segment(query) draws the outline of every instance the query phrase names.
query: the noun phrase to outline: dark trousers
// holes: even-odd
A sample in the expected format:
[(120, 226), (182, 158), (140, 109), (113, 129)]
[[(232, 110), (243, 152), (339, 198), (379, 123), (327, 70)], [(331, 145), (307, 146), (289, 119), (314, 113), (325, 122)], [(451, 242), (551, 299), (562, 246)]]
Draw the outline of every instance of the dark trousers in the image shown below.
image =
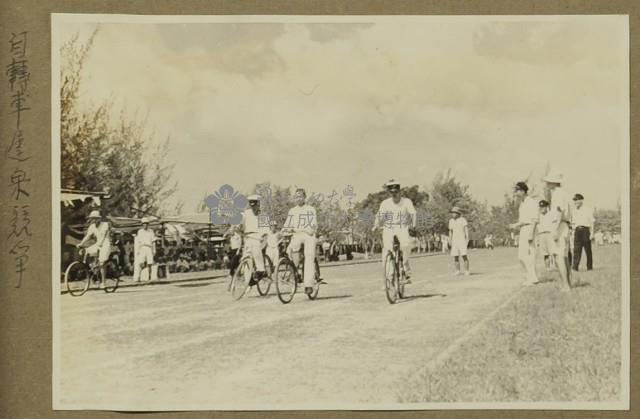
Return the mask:
[(579, 267), (582, 253), (582, 249), (584, 248), (586, 254), (587, 262), (587, 270), (591, 270), (593, 267), (592, 253), (590, 235), (590, 229), (587, 227), (577, 227), (575, 231), (573, 255), (573, 269), (577, 271)]
[(239, 263), (241, 258), (240, 249), (232, 249), (229, 253), (230, 267), (230, 275), (233, 276), (237, 267), (239, 266)]

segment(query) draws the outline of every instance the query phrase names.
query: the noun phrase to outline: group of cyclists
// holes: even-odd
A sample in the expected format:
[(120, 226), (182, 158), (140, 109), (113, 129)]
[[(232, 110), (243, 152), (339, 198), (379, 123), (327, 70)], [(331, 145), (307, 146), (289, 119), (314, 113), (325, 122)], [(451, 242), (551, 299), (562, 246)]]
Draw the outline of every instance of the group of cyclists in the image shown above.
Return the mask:
[[(306, 191), (302, 188), (297, 188), (294, 195), (296, 205), (290, 209), (281, 231), (277, 233), (277, 223), (272, 219), (266, 223), (260, 207), (261, 198), (258, 194), (248, 196), (248, 208), (243, 212), (241, 224), (233, 227), (233, 232), (244, 237), (243, 253), (251, 255), (254, 261), (255, 273), (250, 283), (252, 285), (269, 275), (264, 256), (268, 255), (270, 260), (276, 262), (279, 254), (279, 247), (283, 236), (290, 236), (290, 242), (285, 250), (297, 267), (301, 256), (301, 248), (303, 248), (304, 262), (303, 270), (304, 292), (310, 295), (318, 285), (314, 275), (317, 243), (316, 233), (318, 228), (316, 209), (306, 202)], [(399, 181), (391, 180), (384, 185), (390, 196), (381, 203), (371, 231), (382, 230), (383, 258), (393, 247), (394, 237), (398, 240), (401, 252), (406, 255), (410, 254), (411, 244), (409, 229), (416, 227), (416, 211), (411, 200), (400, 195), (401, 186)], [(86, 249), (87, 254), (95, 258), (100, 269), (101, 279), (105, 278), (104, 266), (111, 253), (109, 222), (103, 221), (99, 211), (93, 210), (88, 217), (90, 223), (86, 235), (77, 246)], [(145, 217), (142, 221), (142, 227), (138, 234), (142, 239), (143, 263), (153, 263), (151, 236), (148, 228), (150, 220)], [(406, 275), (403, 279), (404, 283), (410, 283), (411, 269), (408, 257), (403, 257), (402, 264)], [(85, 245), (92, 239), (96, 241), (91, 246)]]
[[(249, 285), (253, 285), (269, 275), (265, 261), (265, 254), (275, 263), (278, 259), (279, 247), (283, 235), (288, 235), (291, 239), (285, 251), (297, 267), (301, 256), (301, 248), (304, 247), (304, 264), (303, 268), (304, 292), (310, 295), (318, 285), (314, 279), (314, 274), (317, 243), (317, 214), (315, 208), (306, 202), (306, 191), (302, 188), (298, 188), (293, 196), (297, 205), (289, 210), (281, 231), (277, 232), (277, 221), (269, 220), (266, 224), (260, 206), (261, 198), (258, 194), (247, 197), (249, 206), (243, 213), (241, 224), (232, 227), (231, 234), (240, 234), (245, 237), (244, 254), (250, 254), (254, 261), (255, 273)], [(407, 256), (410, 252), (412, 244), (410, 239), (409, 228), (416, 228), (416, 211), (411, 200), (400, 195), (401, 186), (399, 181), (391, 180), (384, 185), (390, 196), (381, 203), (371, 231), (382, 230), (383, 256), (392, 249), (394, 237), (398, 239), (401, 252)], [(411, 268), (408, 256), (402, 260), (405, 275), (402, 283), (410, 283)], [(231, 277), (236, 266), (232, 265)]]

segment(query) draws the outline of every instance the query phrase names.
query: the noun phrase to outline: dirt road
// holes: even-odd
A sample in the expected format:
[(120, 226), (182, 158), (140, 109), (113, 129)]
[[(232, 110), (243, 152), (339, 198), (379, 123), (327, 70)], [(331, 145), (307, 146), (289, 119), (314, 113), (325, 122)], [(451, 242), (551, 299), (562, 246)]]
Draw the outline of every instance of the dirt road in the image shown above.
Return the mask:
[(113, 294), (91, 292), (80, 298), (61, 295), (60, 406), (128, 409), (195, 408), (219, 409), (347, 406), (359, 404), (396, 403), (398, 384), (413, 371), (436, 357), (521, 287), (522, 276), (514, 248), (472, 252), (470, 256), (473, 276), (452, 277), (449, 257), (440, 255), (412, 260), (414, 273), (413, 284), (407, 287), (408, 298), (393, 306), (387, 303), (382, 290), (380, 264), (365, 264), (327, 268), (322, 273), (328, 284), (321, 288), (318, 300), (310, 301), (300, 292), (290, 305), (282, 305), (273, 293), (260, 298), (254, 290), (241, 301), (232, 301), (221, 279), (180, 284), (122, 289)]

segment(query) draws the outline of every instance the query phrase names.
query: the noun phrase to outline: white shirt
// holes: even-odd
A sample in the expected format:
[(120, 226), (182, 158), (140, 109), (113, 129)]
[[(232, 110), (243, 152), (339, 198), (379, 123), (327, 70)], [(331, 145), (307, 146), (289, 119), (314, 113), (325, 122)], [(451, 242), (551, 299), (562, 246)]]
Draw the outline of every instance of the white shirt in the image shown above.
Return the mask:
[(231, 249), (237, 249), (241, 248), (242, 244), (242, 239), (241, 235), (236, 232), (234, 232), (231, 237), (230, 240), (230, 245)]
[[(570, 202), (569, 198), (564, 189), (560, 187), (556, 187), (551, 193), (551, 212), (554, 213), (555, 218), (556, 222), (565, 221), (570, 223), (571, 217)], [(560, 215), (559, 210), (561, 213)]]
[(407, 229), (413, 225), (412, 221), (416, 216), (416, 211), (411, 200), (402, 196), (399, 202), (395, 203), (391, 197), (382, 201), (377, 216), (377, 221), (382, 227), (389, 228), (394, 228)]
[(266, 218), (261, 214), (256, 215), (251, 208), (244, 210), (242, 222), (244, 227), (245, 234), (258, 233), (267, 233), (270, 231), (266, 224), (268, 224), (268, 218)]
[(304, 232), (314, 236), (317, 228), (317, 220), (315, 208), (307, 204), (301, 206), (297, 205), (289, 210), (284, 227), (293, 229), (294, 232)]
[(546, 214), (539, 213), (538, 233), (548, 233), (553, 232), (555, 228), (554, 225), (556, 215), (549, 209)]
[(151, 229), (146, 230), (142, 228), (140, 229), (139, 229), (136, 236), (139, 246), (143, 246), (152, 247), (155, 240), (156, 239), (154, 231)]
[(579, 208), (574, 206), (572, 213), (572, 221), (574, 226), (581, 226), (590, 228), (594, 223), (594, 219), (593, 210), (589, 207), (583, 205)]
[(460, 240), (461, 241), (465, 241), (466, 239), (464, 231), (465, 228), (468, 224), (464, 217), (461, 216), (455, 219), (451, 218), (449, 221), (449, 230), (452, 232), (451, 237), (452, 242)]
[(88, 228), (87, 234), (90, 238), (92, 236), (96, 239), (96, 244), (101, 245), (106, 245), (110, 244), (109, 237), (109, 224), (106, 222), (100, 222), (97, 227), (94, 223), (90, 224)]
[(521, 203), (519, 207), (519, 215), (518, 222), (521, 224), (533, 224), (537, 221), (539, 217), (539, 213), (538, 206), (535, 200), (529, 196), (526, 196)]

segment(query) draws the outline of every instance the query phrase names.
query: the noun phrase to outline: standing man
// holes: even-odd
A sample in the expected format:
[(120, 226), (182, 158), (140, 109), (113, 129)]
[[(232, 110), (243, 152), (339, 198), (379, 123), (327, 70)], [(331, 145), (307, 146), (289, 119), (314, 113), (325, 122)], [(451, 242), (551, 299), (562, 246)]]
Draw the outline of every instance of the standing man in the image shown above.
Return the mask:
[[(146, 267), (154, 264), (155, 246), (155, 234), (153, 230), (149, 228), (150, 221), (148, 217), (141, 218), (142, 228), (137, 231), (136, 238), (137, 247), (136, 250), (136, 256), (134, 259), (137, 261), (140, 271)], [(136, 281), (140, 281), (139, 277)], [(150, 273), (149, 278), (152, 277)]]
[(539, 217), (537, 204), (528, 194), (528, 187), (525, 182), (518, 182), (515, 187), (514, 193), (517, 199), (520, 201), (518, 222), (510, 224), (510, 228), (519, 230), (518, 239), (518, 257), (526, 273), (526, 279), (522, 285), (529, 286), (538, 283), (538, 281), (535, 270), (535, 255), (534, 232)]
[(550, 194), (551, 198), (551, 212), (554, 218), (552, 235), (553, 241), (553, 248), (551, 250), (555, 257), (555, 261), (561, 276), (561, 291), (569, 291), (571, 288), (570, 275), (569, 252), (570, 222), (571, 218), (569, 198), (565, 191), (562, 187), (563, 177), (562, 173), (555, 171), (550, 171), (543, 179)]
[(573, 199), (575, 208), (572, 213), (572, 225), (575, 232), (574, 236), (573, 261), (573, 270), (578, 271), (581, 258), (582, 250), (584, 248), (587, 260), (587, 271), (593, 270), (592, 249), (591, 244), (592, 234), (594, 231), (594, 217), (592, 208), (588, 207), (583, 204), (584, 198), (582, 194), (576, 193)]
[(467, 254), (467, 247), (469, 239), (468, 226), (467, 220), (461, 216), (461, 211), (459, 207), (455, 206), (451, 210), (452, 217), (449, 221), (449, 229), (448, 242), (451, 247), (451, 256), (453, 256), (456, 269), (454, 275), (460, 275), (460, 262), (459, 258), (462, 257), (464, 261), (465, 275), (470, 276), (469, 262)]
[(305, 293), (309, 295), (313, 293), (313, 289), (316, 285), (315, 280), (315, 266), (314, 262), (315, 258), (317, 240), (315, 236), (318, 227), (315, 208), (306, 203), (306, 192), (303, 188), (298, 188), (295, 193), (296, 206), (290, 209), (288, 213), (285, 228), (293, 231), (293, 235), (289, 247), (295, 267), (299, 262), (301, 245), (304, 245), (304, 279)]
[(77, 246), (79, 248), (86, 247), (86, 242), (91, 238), (95, 239), (95, 243), (86, 249), (88, 256), (98, 257), (97, 258), (100, 274), (101, 288), (104, 289), (104, 284), (106, 276), (106, 270), (105, 263), (109, 258), (111, 250), (110, 235), (110, 227), (108, 222), (103, 221), (99, 211), (93, 210), (88, 217), (89, 225), (86, 235)]
[(387, 252), (393, 249), (393, 237), (397, 236), (403, 256), (403, 263), (406, 276), (406, 283), (410, 283), (411, 270), (409, 259), (412, 245), (409, 232), (410, 227), (415, 228), (417, 222), (416, 215), (416, 211), (412, 202), (409, 198), (402, 197), (400, 191), (401, 187), (399, 182), (392, 179), (384, 185), (391, 196), (383, 201), (380, 205), (379, 209), (374, 221), (373, 232), (382, 227), (383, 250), (382, 248), (382, 264), (384, 262)]

